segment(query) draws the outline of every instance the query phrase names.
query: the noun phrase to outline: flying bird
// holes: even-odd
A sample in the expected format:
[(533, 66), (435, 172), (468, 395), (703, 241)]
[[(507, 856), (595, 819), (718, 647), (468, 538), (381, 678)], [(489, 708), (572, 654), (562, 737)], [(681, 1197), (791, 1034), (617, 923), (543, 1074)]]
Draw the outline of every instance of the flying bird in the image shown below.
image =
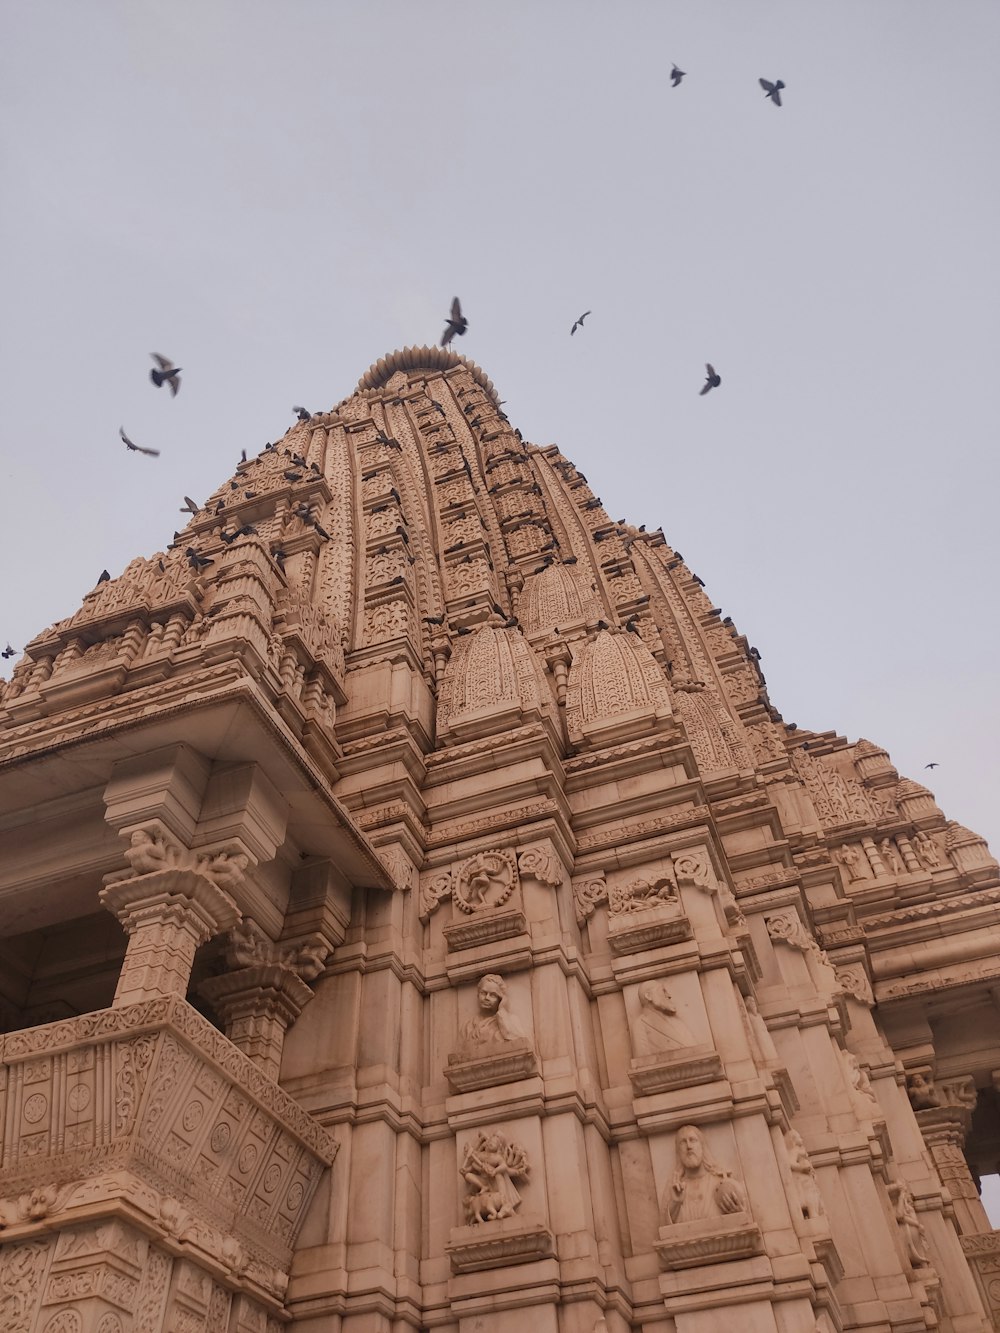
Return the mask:
[(141, 453), (150, 456), (159, 456), (159, 450), (151, 449), (137, 445), (128, 438), (124, 431), (123, 427), (120, 427), (119, 433), (128, 450)]
[(311, 414), (308, 410), (301, 406), (293, 406), (292, 410), (296, 415), (299, 421), (303, 422), (311, 420)]
[(215, 563), (213, 559), (201, 556), (197, 550), (192, 547), (187, 547), (185, 553), (191, 567), (197, 571)]
[(721, 378), (710, 363), (706, 363), (706, 367), (707, 375), (705, 384), (701, 390), (699, 396), (707, 394), (711, 389), (716, 388), (721, 384)]
[(180, 386), (180, 381), (179, 377), (181, 368), (175, 366), (169, 359), (153, 352), (151, 355), (159, 368), (150, 370), (150, 378), (156, 387), (161, 387), (165, 381), (169, 384), (172, 396), (176, 396)]
[(765, 92), (766, 98), (772, 100), (775, 105), (780, 107), (782, 103), (780, 94), (781, 90), (785, 88), (784, 82), (780, 79), (773, 82), (760, 77), (759, 84)]
[(686, 72), (681, 70), (673, 63), (670, 78), (671, 76), (672, 86), (675, 87), (679, 86)]
[(9, 659), (16, 655), (17, 650), (12, 647), (8, 641), (5, 649), (0, 654), (3, 659)]
[(924, 765), (925, 769), (933, 769), (941, 765), (936, 762), (932, 762)]
[(456, 335), (463, 336), (468, 327), (468, 322), (462, 313), (459, 297), (455, 297), (452, 302), (450, 314), (446, 321), (446, 328), (442, 336), (440, 346), (447, 347)]
[(589, 310), (585, 312), (576, 320), (571, 328), (571, 336), (575, 333), (578, 327), (583, 327), (584, 321), (592, 312)]

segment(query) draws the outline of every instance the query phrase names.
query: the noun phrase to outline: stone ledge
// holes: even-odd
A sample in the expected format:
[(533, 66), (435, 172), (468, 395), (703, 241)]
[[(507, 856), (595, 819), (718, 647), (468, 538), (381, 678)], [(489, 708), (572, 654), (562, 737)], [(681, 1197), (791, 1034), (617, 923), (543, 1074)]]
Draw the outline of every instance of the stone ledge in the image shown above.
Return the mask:
[(664, 1052), (636, 1058), (630, 1062), (628, 1074), (636, 1095), (644, 1096), (720, 1079), (723, 1075), (721, 1056), (710, 1046), (695, 1046), (673, 1052)]
[(622, 912), (608, 918), (608, 940), (612, 953), (638, 953), (645, 949), (655, 949), (665, 944), (676, 944), (683, 940), (691, 939), (691, 923), (679, 908), (666, 909), (653, 907), (639, 912)]
[(511, 1218), (452, 1229), (446, 1248), (454, 1273), (465, 1273), (530, 1262), (551, 1257), (554, 1252), (554, 1241), (551, 1231), (542, 1223)]
[(459, 1093), (477, 1090), (532, 1077), (537, 1073), (537, 1061), (535, 1053), (528, 1041), (522, 1039), (503, 1043), (497, 1043), (477, 1057), (454, 1052), (449, 1055), (445, 1076), (453, 1091)]
[(659, 1240), (654, 1245), (662, 1267), (668, 1270), (749, 1257), (763, 1253), (762, 1233), (748, 1212), (740, 1212), (731, 1215), (675, 1224), (659, 1228)]

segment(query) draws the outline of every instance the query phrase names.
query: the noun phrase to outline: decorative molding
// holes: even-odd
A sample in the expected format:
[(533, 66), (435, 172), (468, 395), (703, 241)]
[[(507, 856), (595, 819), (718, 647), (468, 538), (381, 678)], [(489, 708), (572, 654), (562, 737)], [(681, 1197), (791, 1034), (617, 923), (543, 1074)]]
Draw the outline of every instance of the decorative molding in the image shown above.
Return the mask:
[(730, 1215), (659, 1227), (659, 1240), (654, 1243), (661, 1267), (668, 1271), (750, 1257), (763, 1252), (763, 1239), (760, 1230), (748, 1212), (742, 1211)]
[(660, 1052), (634, 1058), (629, 1064), (628, 1075), (636, 1095), (645, 1096), (697, 1085), (724, 1077), (721, 1056), (709, 1045), (697, 1045), (671, 1052)]
[(535, 1261), (551, 1257), (555, 1252), (554, 1238), (550, 1230), (542, 1223), (511, 1219), (452, 1229), (446, 1248), (453, 1272), (461, 1274)]

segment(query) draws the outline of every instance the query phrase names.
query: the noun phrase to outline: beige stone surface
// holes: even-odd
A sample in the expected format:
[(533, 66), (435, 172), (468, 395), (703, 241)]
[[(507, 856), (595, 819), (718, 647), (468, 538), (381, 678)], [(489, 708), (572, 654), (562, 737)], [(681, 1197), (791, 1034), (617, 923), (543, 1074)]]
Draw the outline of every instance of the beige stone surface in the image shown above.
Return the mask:
[[(380, 360), (337, 408), (301, 423), (219, 485), (173, 548), (135, 561), (30, 644), (0, 696), (0, 1325), (4, 1333), (481, 1333), (904, 1333), (1000, 1329), (1000, 1246), (975, 1182), (1000, 1161), (1000, 873), (983, 840), (953, 820), (874, 743), (787, 727), (770, 699), (754, 653), (662, 535), (611, 521), (589, 483), (555, 447), (524, 443), (482, 370), (450, 350), (409, 348)], [(183, 554), (189, 544), (212, 562), (195, 574)]]

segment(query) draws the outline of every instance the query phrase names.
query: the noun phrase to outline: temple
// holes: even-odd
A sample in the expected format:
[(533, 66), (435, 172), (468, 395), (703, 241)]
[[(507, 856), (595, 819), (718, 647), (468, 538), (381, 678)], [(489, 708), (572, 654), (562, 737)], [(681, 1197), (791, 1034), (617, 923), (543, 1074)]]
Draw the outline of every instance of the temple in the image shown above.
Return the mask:
[(0, 693), (0, 1322), (3, 1333), (752, 1333), (978, 1333), (1000, 1326), (1000, 1247), (977, 1186), (1000, 1162), (1000, 874), (982, 838), (948, 817), (876, 742), (787, 726), (769, 698), (756, 654), (662, 535), (611, 521), (589, 482), (557, 448), (525, 443), (481, 369), (450, 349), (409, 347), (374, 364), (350, 396), (238, 466), (165, 551), (134, 561), (31, 643)]

